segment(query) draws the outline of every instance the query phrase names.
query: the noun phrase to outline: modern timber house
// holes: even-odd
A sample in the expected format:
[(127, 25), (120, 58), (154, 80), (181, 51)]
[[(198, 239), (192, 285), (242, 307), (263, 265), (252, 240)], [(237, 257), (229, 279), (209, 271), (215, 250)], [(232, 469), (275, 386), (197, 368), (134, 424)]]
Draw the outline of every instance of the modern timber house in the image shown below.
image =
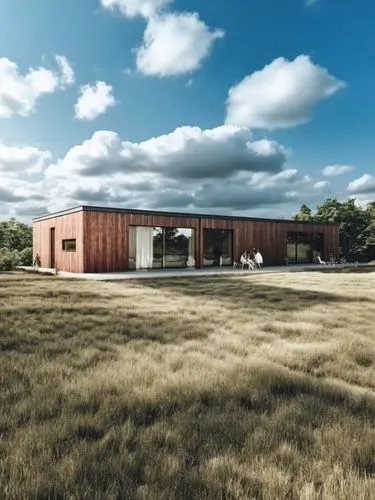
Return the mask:
[(238, 260), (243, 250), (259, 249), (263, 256), (265, 265), (283, 265), (288, 258), (288, 264), (316, 262), (317, 255), (327, 259), (330, 255), (339, 256), (339, 227), (332, 224), (320, 224), (290, 220), (260, 219), (244, 217), (193, 214), (87, 206), (81, 206), (33, 219), (33, 255), (39, 254), (41, 267), (52, 268), (75, 273), (120, 272), (138, 269), (153, 269), (193, 267), (200, 268), (210, 266), (231, 265)]

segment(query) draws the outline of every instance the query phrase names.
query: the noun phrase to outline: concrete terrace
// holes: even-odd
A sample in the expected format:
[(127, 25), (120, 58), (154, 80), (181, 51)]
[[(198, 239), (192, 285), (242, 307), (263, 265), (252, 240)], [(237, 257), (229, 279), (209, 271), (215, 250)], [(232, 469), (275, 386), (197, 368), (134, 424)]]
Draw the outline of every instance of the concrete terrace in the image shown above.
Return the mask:
[[(262, 273), (301, 272), (333, 267), (331, 265), (325, 266), (318, 264), (300, 265), (299, 264), (287, 266), (269, 266), (259, 270), (251, 270), (238, 268), (234, 269), (232, 267), (212, 268), (197, 269), (191, 268), (165, 270), (167, 269), (143, 270), (108, 273), (72, 273), (61, 271), (57, 273), (61, 278), (81, 279), (99, 281), (142, 279), (152, 279), (180, 277), (214, 276), (227, 275), (249, 275)], [(52, 274), (56, 274), (55, 269), (43, 268), (39, 268), (37, 272)], [(335, 268), (350, 267), (356, 267), (362, 264), (336, 264)], [(21, 266), (17, 269), (28, 271), (36, 271), (33, 267)]]

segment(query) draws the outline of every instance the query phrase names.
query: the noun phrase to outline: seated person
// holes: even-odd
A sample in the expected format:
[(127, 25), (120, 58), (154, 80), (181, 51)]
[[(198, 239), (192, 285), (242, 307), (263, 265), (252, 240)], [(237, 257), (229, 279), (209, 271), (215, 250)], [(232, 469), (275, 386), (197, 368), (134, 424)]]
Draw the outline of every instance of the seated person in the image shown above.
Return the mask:
[(254, 269), (255, 265), (253, 260), (250, 257), (249, 253), (245, 251), (241, 256), (240, 261), (242, 265), (248, 265), (249, 267), (249, 269)]

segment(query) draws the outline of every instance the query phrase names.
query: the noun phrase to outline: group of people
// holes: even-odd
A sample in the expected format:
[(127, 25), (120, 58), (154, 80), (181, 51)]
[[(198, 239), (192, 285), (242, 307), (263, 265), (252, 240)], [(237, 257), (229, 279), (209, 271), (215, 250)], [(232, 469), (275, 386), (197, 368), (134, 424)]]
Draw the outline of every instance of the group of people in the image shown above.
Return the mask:
[(250, 271), (251, 268), (252, 270), (257, 269), (261, 269), (263, 265), (263, 258), (259, 250), (255, 248), (252, 248), (254, 249), (250, 252), (246, 250), (243, 252), (240, 258), (240, 264), (241, 262), (243, 268), (245, 266), (243, 265), (248, 265)]

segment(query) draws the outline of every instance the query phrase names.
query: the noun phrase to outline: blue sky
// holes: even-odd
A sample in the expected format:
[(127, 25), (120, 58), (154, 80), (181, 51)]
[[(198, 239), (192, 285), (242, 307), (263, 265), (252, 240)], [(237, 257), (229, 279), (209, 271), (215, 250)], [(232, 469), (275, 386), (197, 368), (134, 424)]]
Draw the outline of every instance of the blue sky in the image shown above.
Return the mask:
[[(235, 0), (221, 0), (216, 2), (149, 0), (4, 0), (0, 2), (0, 181), (0, 209), (3, 216), (14, 215), (25, 218), (80, 203), (207, 212), (239, 213), (288, 217), (305, 201), (313, 207), (329, 196), (354, 196), (363, 204), (375, 197), (374, 161), (375, 143), (374, 93), (375, 71), (375, 3), (369, 0), (261, 0)], [(43, 67), (34, 82), (29, 70)]]

